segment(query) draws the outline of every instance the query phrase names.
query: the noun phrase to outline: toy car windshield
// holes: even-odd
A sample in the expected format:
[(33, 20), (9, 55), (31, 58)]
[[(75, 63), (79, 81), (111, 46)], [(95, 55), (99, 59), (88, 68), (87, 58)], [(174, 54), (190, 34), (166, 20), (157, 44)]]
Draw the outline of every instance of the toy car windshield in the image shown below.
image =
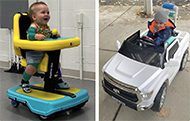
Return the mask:
[(140, 40), (140, 31), (138, 31), (132, 35), (125, 40), (121, 46), (121, 47), (118, 52), (123, 55), (134, 60), (150, 65), (158, 67), (161, 67), (162, 63), (161, 63), (163, 59), (162, 58), (163, 52), (162, 50), (149, 47), (139, 46), (140, 45), (136, 43)]

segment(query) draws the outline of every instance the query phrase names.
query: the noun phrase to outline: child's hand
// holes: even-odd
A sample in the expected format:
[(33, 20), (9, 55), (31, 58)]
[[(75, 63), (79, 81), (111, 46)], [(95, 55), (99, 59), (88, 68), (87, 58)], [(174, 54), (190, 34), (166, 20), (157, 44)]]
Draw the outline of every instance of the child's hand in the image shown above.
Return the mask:
[(61, 37), (57, 30), (58, 29), (54, 29), (51, 31), (52, 37), (53, 38), (57, 38)]
[(57, 33), (56, 37), (57, 35), (57, 38), (60, 38), (61, 37), (59, 33)]
[(42, 34), (36, 34), (35, 37), (35, 39), (40, 40), (44, 40), (46, 37)]

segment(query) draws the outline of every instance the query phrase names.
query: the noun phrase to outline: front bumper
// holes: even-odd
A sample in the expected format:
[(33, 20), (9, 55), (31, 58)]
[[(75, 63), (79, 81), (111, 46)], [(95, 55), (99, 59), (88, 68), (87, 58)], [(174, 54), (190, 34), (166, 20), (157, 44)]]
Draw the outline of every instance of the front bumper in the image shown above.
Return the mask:
[(117, 99), (121, 101), (120, 103), (123, 102), (122, 104), (124, 104), (124, 105), (136, 110), (137, 110), (137, 104), (132, 103), (126, 100), (120, 96), (116, 94), (105, 86), (104, 84), (103, 87), (106, 93), (107, 93), (111, 96), (112, 96)]
[(102, 81), (102, 85), (106, 93), (107, 93), (114, 99), (120, 103), (133, 109), (137, 111), (143, 111), (151, 108), (153, 104), (145, 103), (144, 102), (141, 98), (140, 95), (140, 91), (135, 87), (130, 86), (125, 84), (121, 84), (121, 82), (119, 82), (111, 77), (111, 76), (106, 73), (105, 74), (105, 75)]

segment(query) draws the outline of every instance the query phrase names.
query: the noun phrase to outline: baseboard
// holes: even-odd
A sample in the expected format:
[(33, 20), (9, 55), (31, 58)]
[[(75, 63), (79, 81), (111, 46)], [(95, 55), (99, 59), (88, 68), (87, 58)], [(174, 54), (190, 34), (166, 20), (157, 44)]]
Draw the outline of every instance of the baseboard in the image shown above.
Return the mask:
[[(65, 76), (71, 77), (80, 78), (80, 71), (78, 70), (66, 69), (62, 68), (61, 71), (62, 69), (62, 75)], [(91, 80), (95, 80), (95, 72), (93, 72), (83, 71), (83, 79)]]
[(8, 62), (0, 61), (0, 68), (8, 69), (9, 67), (9, 63)]
[[(80, 71), (78, 70), (66, 69), (62, 68), (61, 71), (62, 69), (62, 75), (66, 77), (79, 78), (80, 78)], [(83, 71), (83, 79), (92, 80), (94, 81), (95, 79), (95, 72), (93, 72)], [(9, 63), (7, 62), (0, 61), (0, 68), (10, 69), (9, 68)]]

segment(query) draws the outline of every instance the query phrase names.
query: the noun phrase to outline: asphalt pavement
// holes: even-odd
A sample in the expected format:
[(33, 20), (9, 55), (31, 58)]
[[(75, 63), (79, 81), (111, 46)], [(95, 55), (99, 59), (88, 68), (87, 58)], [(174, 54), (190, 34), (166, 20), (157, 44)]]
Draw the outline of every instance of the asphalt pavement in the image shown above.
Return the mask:
[[(149, 110), (142, 112), (138, 112), (130, 108), (117, 103), (116, 101), (111, 98), (108, 94), (104, 92), (101, 82), (102, 78), (102, 72), (101, 70), (103, 66), (111, 57), (117, 53), (116, 40), (122, 42), (129, 36), (138, 30), (142, 32), (147, 29), (147, 22), (153, 20), (153, 18), (144, 18), (137, 14), (138, 11), (144, 11), (144, 5), (139, 5), (133, 4), (135, 5), (128, 5), (124, 6), (116, 5), (100, 5), (99, 8), (99, 70), (99, 121), (123, 121), (121, 120), (129, 121), (140, 121), (144, 120), (149, 121), (190, 121), (190, 80), (190, 72), (187, 71), (190, 66), (190, 56), (186, 66), (188, 68), (180, 72), (177, 75), (168, 89), (166, 98), (163, 109), (163, 112), (158, 113), (151, 110)], [(190, 33), (190, 14), (189, 7), (179, 6), (179, 11), (177, 23), (177, 30), (186, 31)], [(152, 7), (156, 10), (161, 7), (158, 5)]]

